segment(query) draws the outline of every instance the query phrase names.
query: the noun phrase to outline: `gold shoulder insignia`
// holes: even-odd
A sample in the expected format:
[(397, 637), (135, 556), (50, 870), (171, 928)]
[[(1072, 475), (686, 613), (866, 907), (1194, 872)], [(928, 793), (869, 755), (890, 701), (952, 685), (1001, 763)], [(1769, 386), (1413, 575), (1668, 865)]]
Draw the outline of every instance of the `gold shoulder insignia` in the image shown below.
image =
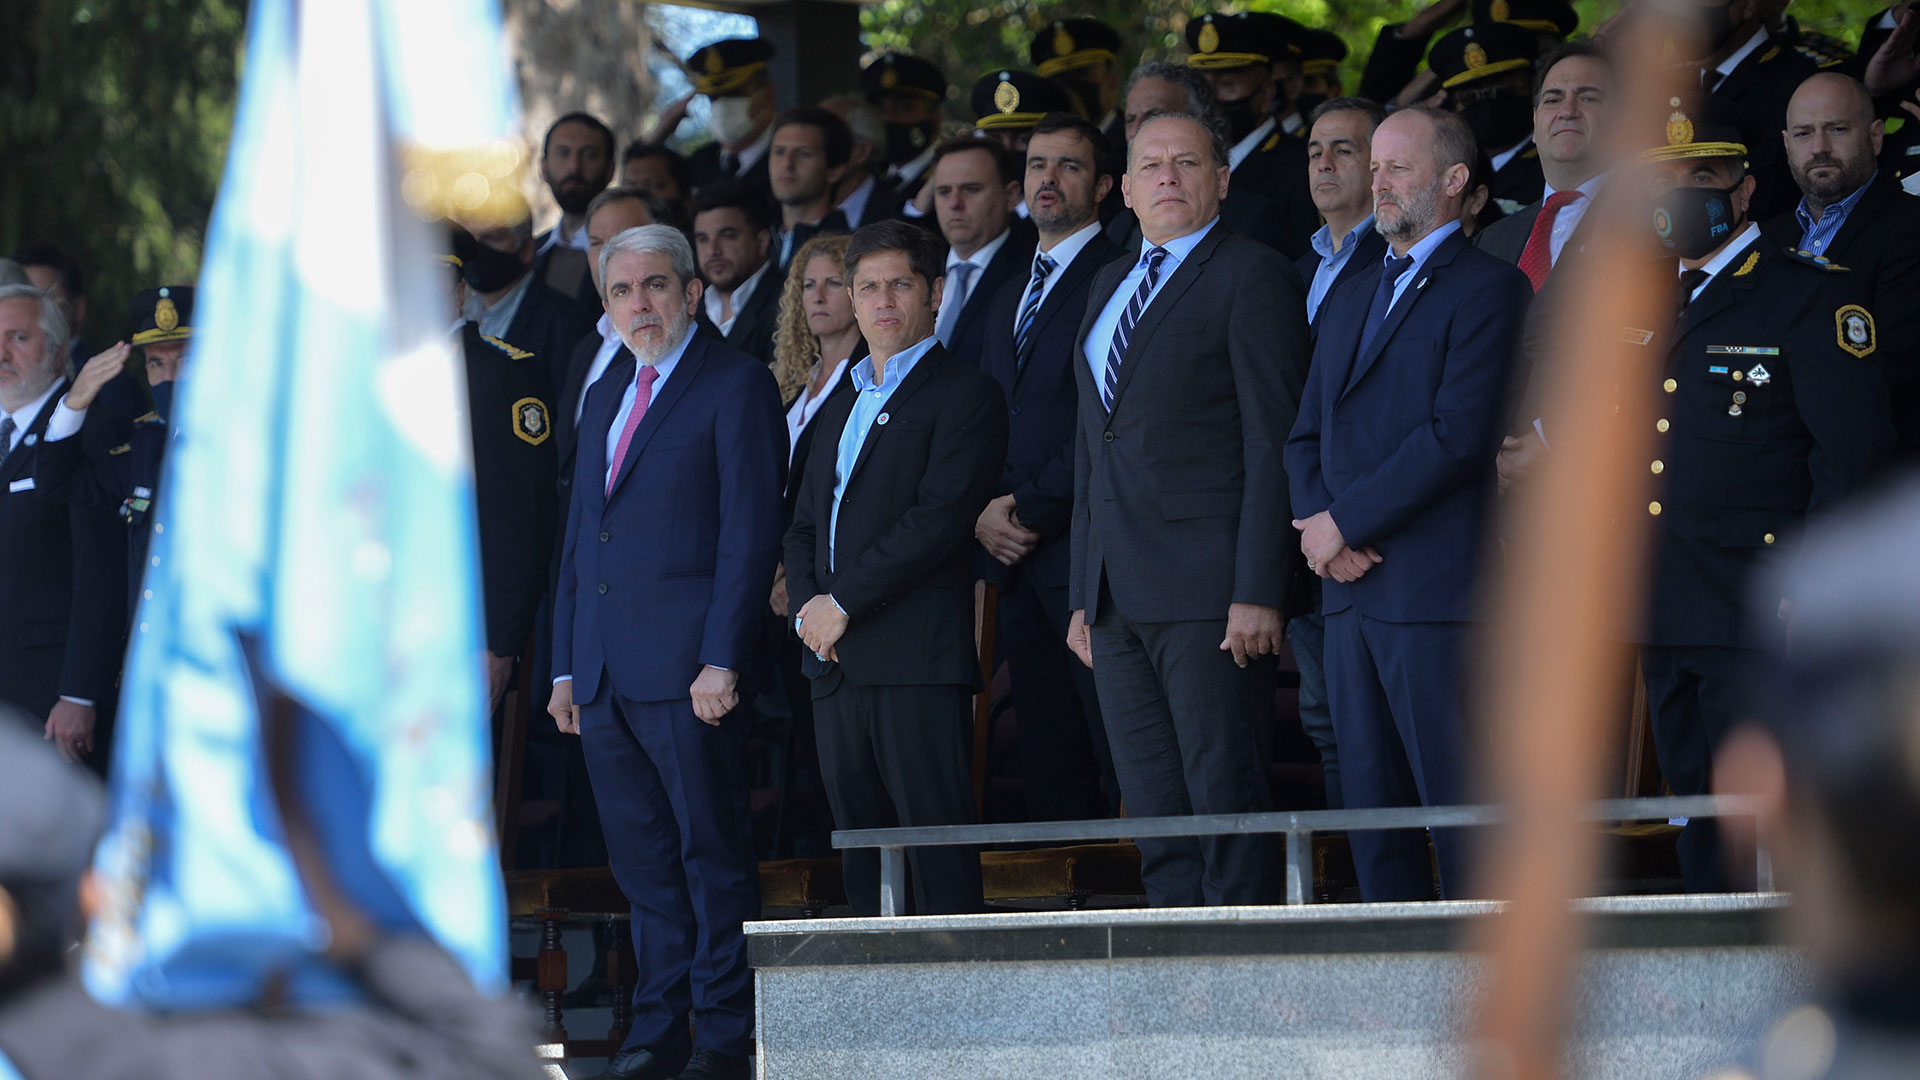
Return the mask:
[(535, 447), (545, 442), (550, 436), (551, 432), (547, 407), (543, 400), (533, 397), (518, 399), (512, 406), (513, 429), (516, 436)]
[(1871, 315), (1865, 308), (1858, 305), (1849, 304), (1838, 309), (1835, 313), (1837, 342), (1840, 348), (1858, 358), (1865, 358), (1873, 353), (1877, 346), (1875, 326)]
[(126, 443), (110, 448), (108, 452), (110, 456), (116, 456), (125, 454), (130, 452), (131, 448), (131, 443)]
[(137, 424), (146, 423), (164, 423), (164, 421), (156, 411), (150, 411), (135, 418), (133, 423)]
[(532, 358), (534, 354), (519, 348), (503, 340), (493, 336), (481, 334), (482, 339), (508, 355), (510, 359), (518, 361)]
[(1523, 160), (1538, 158), (1539, 154), (1537, 146), (1530, 145), (1521, 153), (1520, 158)]
[(1781, 47), (1776, 43), (1764, 54), (1759, 58), (1759, 63), (1764, 64), (1770, 62), (1779, 56), (1781, 52)]
[(1735, 272), (1733, 276), (1737, 278), (1751, 274), (1759, 264), (1760, 256), (1759, 251), (1753, 251)]
[(1262, 144), (1260, 148), (1262, 152), (1270, 151), (1278, 146), (1281, 135), (1277, 132)]

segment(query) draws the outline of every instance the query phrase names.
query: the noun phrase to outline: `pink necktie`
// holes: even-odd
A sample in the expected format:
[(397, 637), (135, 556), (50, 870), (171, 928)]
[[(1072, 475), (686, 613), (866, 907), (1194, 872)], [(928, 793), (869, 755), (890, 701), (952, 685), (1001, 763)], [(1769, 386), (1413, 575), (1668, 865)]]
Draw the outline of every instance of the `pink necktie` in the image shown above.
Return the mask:
[(631, 410), (616, 444), (612, 465), (607, 477), (606, 494), (610, 495), (615, 481), (619, 475), (633, 437), (644, 416), (651, 398), (651, 389), (658, 375), (658, 369), (652, 364), (641, 364), (636, 375), (638, 385)]

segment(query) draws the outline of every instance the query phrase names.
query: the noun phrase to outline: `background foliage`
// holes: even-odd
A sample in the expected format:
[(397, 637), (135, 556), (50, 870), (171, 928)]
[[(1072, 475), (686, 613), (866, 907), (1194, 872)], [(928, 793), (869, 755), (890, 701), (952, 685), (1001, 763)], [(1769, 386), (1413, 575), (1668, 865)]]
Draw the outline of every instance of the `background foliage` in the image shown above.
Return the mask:
[[(141, 287), (194, 279), (230, 130), (241, 57), (246, 0), (0, 0), (0, 38), (9, 48), (0, 69), (0, 255), (29, 240), (53, 239), (79, 256), (88, 274), (88, 340), (101, 345), (125, 334), (124, 301)], [(1032, 32), (1056, 16), (1091, 15), (1117, 26), (1145, 59), (1179, 56), (1187, 13), (1207, 5), (1189, 0), (881, 0), (862, 10), (863, 41), (871, 49), (901, 48), (935, 60), (954, 78), (956, 100), (976, 75), (1001, 66), (1024, 66)], [(588, 69), (572, 45), (590, 41), (631, 67), (655, 67), (635, 13), (606, 11), (615, 0), (505, 0), (519, 37), (514, 51), (531, 110), (547, 116), (576, 99), (611, 110), (634, 107), (635, 95), (680, 92), (671, 73), (637, 71), (614, 87), (578, 85)], [(1341, 32), (1355, 53), (1348, 65), (1348, 86), (1356, 85), (1359, 65), (1381, 26), (1402, 20), (1425, 4), (1420, 0), (1243, 0), (1223, 6), (1272, 10)], [(1865, 19), (1885, 6), (1882, 0), (1795, 0), (1791, 11), (1805, 26), (1854, 42)], [(1576, 0), (1589, 27), (1617, 8), (1619, 0)], [(598, 12), (616, 25), (578, 29)]]

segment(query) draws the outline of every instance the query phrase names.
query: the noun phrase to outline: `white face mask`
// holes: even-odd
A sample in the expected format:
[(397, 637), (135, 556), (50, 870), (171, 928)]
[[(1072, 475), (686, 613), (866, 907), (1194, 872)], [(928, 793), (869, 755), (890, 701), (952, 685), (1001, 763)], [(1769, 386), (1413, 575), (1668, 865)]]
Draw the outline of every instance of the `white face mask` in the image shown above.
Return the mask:
[(754, 124), (751, 99), (744, 97), (733, 96), (715, 99), (711, 102), (710, 127), (715, 135), (722, 143), (736, 145), (747, 141), (753, 131)]

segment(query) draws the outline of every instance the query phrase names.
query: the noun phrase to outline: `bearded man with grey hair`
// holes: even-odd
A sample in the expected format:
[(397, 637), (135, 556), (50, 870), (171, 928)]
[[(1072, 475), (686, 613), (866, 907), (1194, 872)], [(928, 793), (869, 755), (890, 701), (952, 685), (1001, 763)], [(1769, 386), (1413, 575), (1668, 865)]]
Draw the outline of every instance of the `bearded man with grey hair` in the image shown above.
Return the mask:
[(33, 464), (60, 395), (71, 380), (68, 325), (54, 301), (29, 283), (0, 286), (0, 614), (0, 703), (12, 705), (44, 723), (44, 733), (69, 760), (78, 760), (97, 750), (100, 709), (109, 706), (121, 653), (125, 598), (124, 529), (109, 511), (64, 503), (36, 488)]
[(776, 381), (762, 361), (693, 331), (702, 289), (688, 240), (671, 226), (647, 224), (609, 238), (599, 253), (599, 281), (607, 316), (629, 349), (588, 392), (583, 410), (554, 613), (552, 713), (562, 731), (580, 735), (616, 881), (631, 903), (638, 974), (630, 1033), (604, 1074), (610, 1078), (746, 1078), (754, 1006), (742, 924), (760, 912), (744, 760), (751, 715), (738, 706), (762, 637), (764, 605), (779, 553), (788, 439)]
[[(1315, 349), (1300, 409), (1284, 453), (1290, 495), (1308, 566), (1323, 580), (1324, 666), (1340, 768), (1341, 795), (1347, 809), (1469, 803), (1460, 672), (1493, 487), (1503, 399), (1519, 327), (1532, 289), (1519, 269), (1471, 246), (1457, 225), (1478, 148), (1459, 116), (1422, 106), (1390, 114), (1373, 135), (1371, 169), (1375, 229), (1388, 243), (1383, 267), (1338, 283), (1321, 304)], [(1354, 833), (1351, 846), (1364, 900), (1427, 900), (1434, 891), (1425, 835), (1404, 831)], [(1433, 836), (1442, 895), (1457, 898), (1471, 887), (1459, 838), (1442, 829)]]

